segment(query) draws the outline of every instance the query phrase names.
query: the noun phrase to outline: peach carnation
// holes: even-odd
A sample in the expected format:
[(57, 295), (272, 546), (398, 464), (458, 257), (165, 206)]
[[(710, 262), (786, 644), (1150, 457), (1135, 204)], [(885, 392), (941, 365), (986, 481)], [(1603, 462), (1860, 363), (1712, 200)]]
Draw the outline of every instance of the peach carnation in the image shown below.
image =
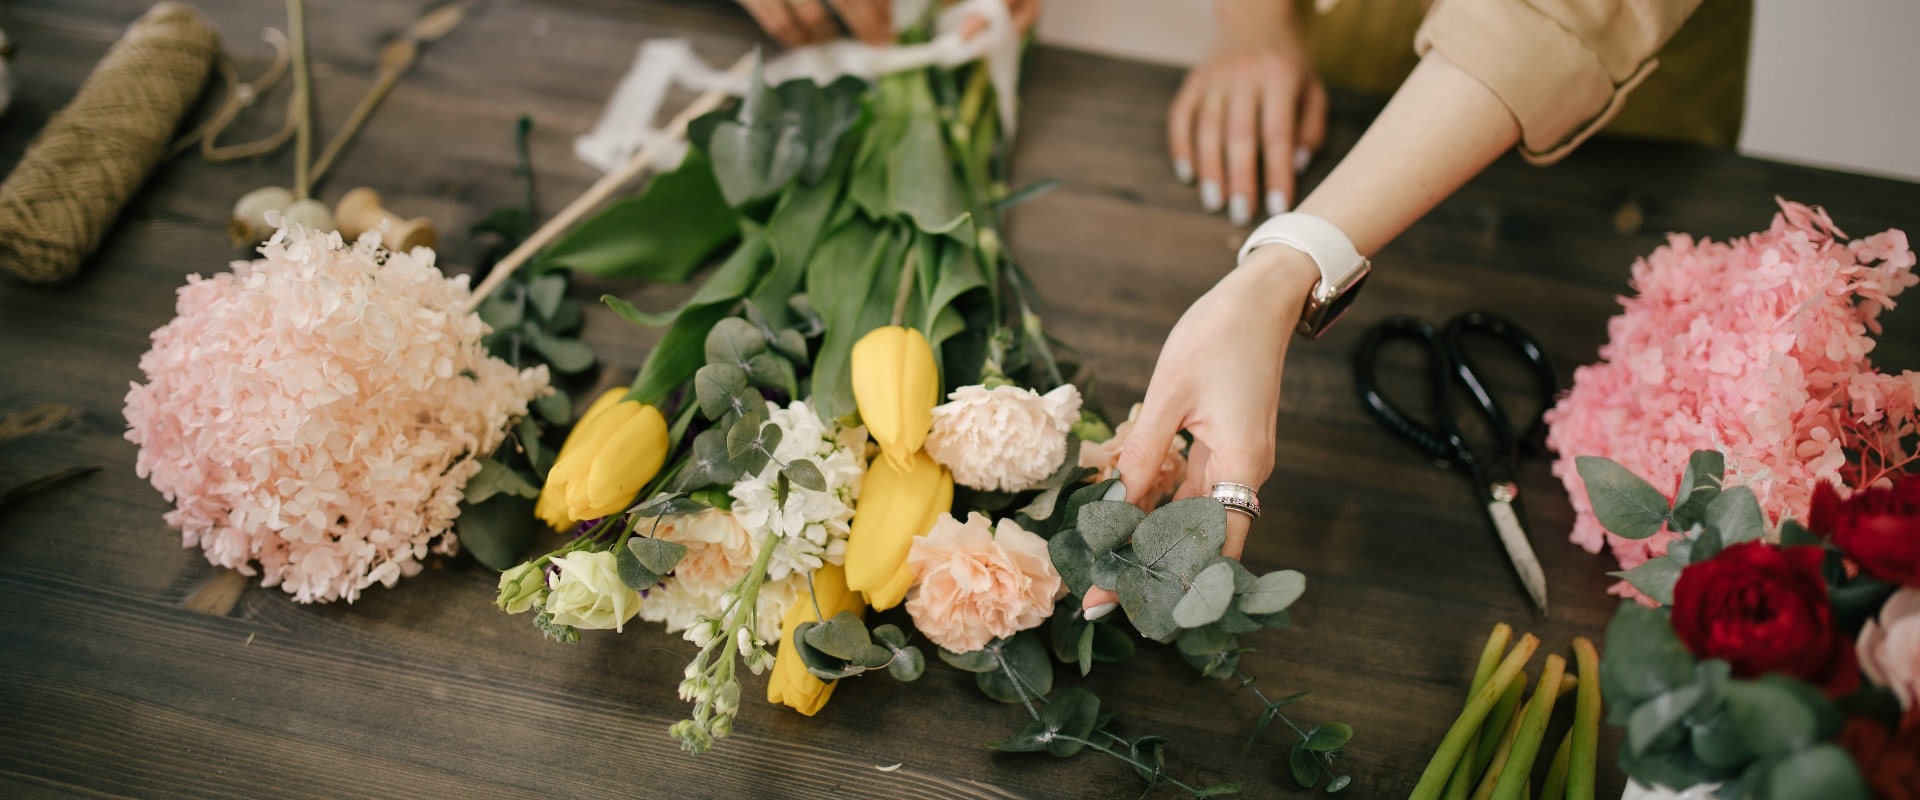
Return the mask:
[(994, 640), (1037, 626), (1051, 615), (1055, 603), (1066, 591), (1050, 560), (1046, 541), (1005, 518), (995, 528), (989, 518), (974, 512), (962, 523), (943, 513), (928, 534), (915, 538), (907, 560), (917, 579), (905, 604), (916, 628), (941, 647), (961, 653), (977, 650)]
[(152, 334), (153, 346), (139, 361), (148, 382), (132, 384), (126, 399), (127, 439), (139, 446), (135, 470), (177, 506), (164, 519), (182, 532), (183, 546), (201, 546), (208, 560), (282, 588), (300, 602), (353, 601), (365, 587), (417, 574), (428, 551), (450, 553), (458, 549), (452, 526), (466, 482), (503, 439), (507, 423), (548, 387), (545, 367), (520, 371), (488, 354), (480, 340), (489, 330), (468, 308), (467, 277), (446, 277), (434, 265), (431, 249), (393, 254), (379, 248), (377, 232), (348, 247), (338, 235), (288, 226), (261, 248), (262, 259), (234, 262), (232, 271), (206, 279), (194, 274), (178, 292), (176, 318)]
[[(1101, 443), (1087, 442), (1082, 444), (1079, 453), (1078, 466), (1097, 470), (1089, 479), (1094, 483), (1115, 477), (1118, 463), (1125, 443), (1132, 432), (1141, 404), (1136, 403), (1131, 408), (1127, 419), (1116, 427), (1111, 438)], [(1185, 452), (1186, 436), (1177, 434), (1170, 442), (1156, 473), (1152, 478), (1147, 497), (1156, 505), (1172, 498), (1187, 478), (1188, 462)]]
[(929, 455), (951, 471), (956, 482), (971, 488), (1015, 493), (1032, 487), (1056, 471), (1065, 458), (1067, 433), (1080, 414), (1081, 398), (1075, 386), (1067, 383), (1044, 395), (1018, 386), (1005, 385), (989, 388), (979, 385), (964, 386), (949, 394), (949, 402), (934, 408), (932, 427), (924, 446)]

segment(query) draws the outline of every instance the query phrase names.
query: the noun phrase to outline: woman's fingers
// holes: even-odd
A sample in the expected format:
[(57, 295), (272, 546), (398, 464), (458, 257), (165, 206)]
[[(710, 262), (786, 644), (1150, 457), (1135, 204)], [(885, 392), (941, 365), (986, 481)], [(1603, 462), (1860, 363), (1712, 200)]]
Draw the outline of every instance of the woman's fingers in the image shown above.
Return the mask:
[(1325, 147), (1328, 126), (1328, 96), (1324, 84), (1317, 79), (1310, 81), (1300, 107), (1298, 127), (1300, 155), (1295, 162), (1295, 172), (1303, 171), (1312, 155)]
[(1203, 91), (1196, 116), (1194, 140), (1194, 164), (1199, 182), (1199, 191), (1202, 207), (1210, 213), (1223, 209), (1226, 165), (1224, 156), (1228, 110), (1227, 87), (1212, 81)]
[(1260, 183), (1258, 168), (1261, 153), (1260, 122), (1262, 103), (1260, 85), (1253, 76), (1243, 74), (1233, 82), (1229, 95), (1226, 117), (1225, 148), (1227, 204), (1230, 221), (1236, 225), (1245, 225), (1251, 222)]
[(892, 41), (894, 36), (891, 20), (891, 4), (886, 0), (832, 0), (832, 5), (842, 21), (855, 38), (869, 44), (886, 44)]
[(1296, 150), (1299, 140), (1295, 110), (1296, 104), (1301, 98), (1291, 97), (1276, 83), (1269, 83), (1264, 88), (1260, 108), (1260, 127), (1262, 158), (1266, 190), (1264, 198), (1267, 215), (1275, 215), (1289, 211), (1296, 194)]
[(794, 16), (804, 31), (808, 43), (829, 41), (839, 37), (839, 30), (832, 15), (820, 0), (787, 0)]
[(1190, 184), (1194, 181), (1194, 144), (1193, 137), (1201, 100), (1204, 94), (1206, 81), (1204, 73), (1197, 69), (1189, 73), (1169, 107), (1168, 118), (1168, 139), (1175, 172), (1181, 183)]
[(738, 0), (741, 4), (767, 34), (782, 44), (788, 46), (796, 46), (806, 43), (807, 35), (785, 0)]

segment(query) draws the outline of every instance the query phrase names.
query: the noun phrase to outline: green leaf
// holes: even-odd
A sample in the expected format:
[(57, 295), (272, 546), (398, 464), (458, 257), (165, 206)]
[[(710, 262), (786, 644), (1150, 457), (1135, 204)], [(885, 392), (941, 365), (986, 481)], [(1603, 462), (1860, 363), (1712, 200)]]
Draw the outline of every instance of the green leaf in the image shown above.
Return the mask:
[(818, 622), (803, 622), (795, 627), (792, 639), (792, 644), (808, 672), (823, 681), (829, 682), (865, 672), (866, 668), (847, 664), (846, 660), (820, 651), (811, 644), (808, 635), (825, 624)]
[(633, 536), (628, 539), (626, 548), (639, 564), (657, 576), (665, 576), (672, 572), (688, 552), (688, 548), (681, 544), (652, 537)]
[(1678, 531), (1686, 530), (1701, 521), (1708, 505), (1720, 494), (1725, 469), (1723, 456), (1719, 451), (1701, 450), (1691, 454), (1683, 476), (1681, 485), (1675, 498), (1671, 514), (1672, 528)]
[(1867, 800), (1870, 794), (1865, 781), (1847, 751), (1834, 744), (1827, 743), (1817, 745), (1791, 755), (1771, 766), (1762, 778), (1764, 788), (1759, 794), (1769, 800)]
[(1148, 515), (1135, 530), (1133, 548), (1142, 565), (1170, 572), (1183, 580), (1191, 580), (1198, 571), (1218, 558), (1225, 541), (1226, 521), (1224, 507), (1216, 500), (1203, 497), (1176, 501), (1166, 505)]
[(750, 322), (737, 316), (729, 316), (716, 322), (707, 334), (704, 342), (703, 353), (709, 365), (729, 365), (738, 368), (744, 375), (750, 358), (766, 351), (769, 344), (764, 334)]
[(782, 470), (782, 474), (786, 476), (791, 483), (802, 488), (818, 492), (827, 492), (827, 485), (824, 476), (812, 461), (804, 459), (800, 459), (788, 463)]
[(1636, 755), (1644, 753), (1657, 742), (1681, 729), (1686, 718), (1697, 707), (1704, 696), (1704, 689), (1698, 685), (1688, 685), (1659, 695), (1637, 706), (1629, 715), (1626, 727), (1627, 745)]
[(483, 502), (463, 504), (455, 523), (455, 530), (463, 547), (484, 565), (497, 570), (505, 570), (519, 563), (521, 556), (532, 542), (539, 527), (534, 516), (534, 504), (531, 500), (510, 494), (496, 494)]
[(941, 660), (961, 670), (973, 673), (984, 673), (1000, 669), (991, 649), (985, 648), (964, 653), (956, 653), (943, 647), (937, 652)]
[(918, 679), (924, 672), (926, 662), (925, 657), (920, 648), (908, 645), (905, 633), (897, 625), (887, 624), (872, 629), (872, 639), (890, 651), (892, 659), (887, 666), (889, 672), (894, 678), (903, 682), (910, 682)]
[(1155, 575), (1143, 569), (1134, 568), (1122, 571), (1115, 587), (1123, 610), (1127, 613), (1129, 620), (1144, 637), (1154, 640), (1161, 640), (1181, 629), (1173, 616), (1173, 610), (1185, 595), (1185, 589), (1180, 580)]
[(730, 413), (746, 414), (764, 408), (763, 402), (755, 405), (749, 397), (749, 378), (746, 371), (735, 365), (726, 363), (710, 363), (698, 369), (694, 376), (695, 395), (703, 415), (712, 420), (718, 420)]
[(1186, 629), (1176, 640), (1176, 646), (1185, 661), (1204, 677), (1223, 677), (1231, 673), (1236, 665), (1239, 652), (1239, 639), (1216, 626)]
[(1636, 589), (1664, 606), (1671, 606), (1673, 602), (1673, 589), (1683, 568), (1670, 557), (1657, 557), (1646, 561), (1629, 570), (1608, 573), (1625, 580)]
[(1233, 597), (1233, 571), (1225, 557), (1200, 572), (1172, 611), (1174, 622), (1184, 628), (1196, 628), (1216, 622), (1225, 612)]
[(747, 362), (747, 372), (753, 384), (762, 388), (785, 393), (790, 397), (800, 396), (797, 377), (793, 364), (784, 358), (768, 353), (753, 355)]
[(995, 211), (1003, 214), (1008, 211), (1047, 193), (1063, 185), (1063, 181), (1057, 178), (1047, 178), (1026, 185), (1004, 197), (994, 203)]
[(1792, 519), (1786, 519), (1779, 524), (1780, 543), (1781, 547), (1811, 546), (1823, 544), (1823, 540), (1797, 521)]
[(611, 277), (639, 278), (654, 282), (675, 283), (685, 281), (716, 249), (740, 233), (738, 216), (726, 203), (714, 178), (713, 167), (705, 152), (693, 148), (675, 170), (655, 176), (638, 195), (616, 201), (547, 248), (536, 264), (542, 270), (562, 268)]
[(542, 419), (552, 426), (565, 426), (571, 421), (572, 405), (571, 397), (567, 392), (556, 388), (553, 392), (542, 396), (533, 401), (532, 410)]
[(1324, 722), (1316, 725), (1309, 731), (1302, 745), (1305, 749), (1316, 752), (1333, 752), (1343, 747), (1352, 739), (1353, 733), (1351, 726), (1340, 722)]
[(568, 281), (565, 276), (556, 274), (542, 274), (529, 279), (527, 286), (528, 301), (539, 316), (545, 320), (550, 320), (557, 315), (560, 306), (565, 297)]
[(532, 327), (521, 330), (526, 342), (543, 357), (554, 371), (563, 374), (576, 374), (591, 368), (596, 360), (590, 348), (580, 340), (553, 335)]
[(808, 643), (822, 652), (843, 660), (854, 660), (863, 648), (871, 646), (871, 637), (859, 617), (850, 611), (842, 611), (830, 619), (809, 629), (805, 638)]
[(751, 414), (742, 417), (729, 429), (727, 439), (727, 451), (734, 464), (745, 474), (757, 474), (769, 461), (771, 453), (778, 447), (782, 434), (781, 428), (772, 423), (761, 423), (759, 415)]
[[(620, 548), (615, 551), (617, 573), (623, 585), (635, 591), (644, 591), (654, 586), (660, 582), (665, 573), (650, 570), (636, 557), (631, 548)], [(631, 541), (642, 541), (638, 536)]]
[(1048, 542), (1049, 557), (1070, 592), (1075, 596), (1084, 596), (1092, 586), (1093, 557), (1084, 540), (1077, 530), (1069, 528), (1056, 532)]
[(1306, 577), (1296, 570), (1282, 570), (1264, 574), (1254, 581), (1253, 586), (1240, 595), (1237, 606), (1240, 611), (1250, 615), (1262, 615), (1276, 613), (1287, 610), (1306, 590)]
[(839, 199), (843, 179), (836, 180), (816, 186), (794, 185), (788, 189), (768, 221), (767, 230), (774, 254), (774, 265), (749, 296), (750, 302), (774, 325), (782, 324), (789, 313), (788, 300), (801, 290), (806, 268), (814, 250), (827, 228), (827, 219)]
[(954, 159), (949, 153), (940, 127), (940, 117), (925, 81), (916, 80), (908, 95), (910, 106), (906, 127), (888, 160), (889, 196), (897, 213), (905, 215), (923, 232), (937, 234), (953, 231), (966, 219), (966, 199), (956, 176)]
[[(1810, 698), (1793, 691), (1777, 680), (1734, 681), (1725, 686), (1727, 712), (1737, 733), (1748, 750), (1764, 758), (1780, 758), (1816, 742), (1820, 734), (1820, 711), (1809, 704)], [(1810, 700), (1825, 703), (1817, 695)]]
[(631, 513), (636, 518), (646, 518), (692, 514), (712, 508), (709, 504), (681, 494), (670, 494), (656, 497), (634, 508)]
[(1097, 557), (1111, 552), (1132, 537), (1135, 530), (1148, 515), (1135, 506), (1122, 500), (1095, 500), (1079, 508), (1076, 525), (1090, 552)]
[(1339, 792), (1348, 787), (1352, 781), (1352, 776), (1343, 774), (1335, 777), (1330, 781), (1325, 788), (1325, 792), (1330, 794)]
[(634, 395), (641, 403), (656, 404), (668, 393), (680, 387), (705, 363), (703, 344), (709, 329), (721, 319), (729, 316), (729, 309), (759, 275), (765, 264), (768, 251), (765, 237), (754, 230), (747, 230), (741, 244), (682, 308), (649, 356), (633, 382)]
[(482, 503), (498, 494), (502, 494), (529, 499), (538, 497), (540, 490), (517, 472), (490, 458), (480, 458), (480, 470), (469, 479), (463, 489), (465, 502), (471, 506)]
[(733, 462), (727, 451), (727, 433), (718, 429), (710, 429), (699, 434), (694, 440), (692, 456), (672, 486), (675, 491), (688, 491), (714, 485), (730, 485), (741, 477), (742, 472)]
[(1144, 735), (1129, 741), (1129, 751), (1135, 771), (1148, 783), (1148, 792), (1156, 787), (1164, 775), (1165, 769), (1165, 759), (1164, 746), (1169, 741), (1167, 737), (1155, 735)]
[(1597, 520), (1610, 532), (1628, 539), (1644, 539), (1658, 532), (1663, 526), (1670, 511), (1666, 498), (1654, 487), (1612, 460), (1594, 456), (1576, 457), (1576, 466), (1584, 484)]
[(1198, 798), (1214, 797), (1238, 795), (1242, 789), (1238, 783), (1221, 783), (1204, 787), (1193, 795)]
[(1317, 784), (1321, 777), (1322, 771), (1320, 763), (1314, 753), (1297, 744), (1291, 749), (1289, 757), (1289, 766), (1293, 778), (1298, 785), (1304, 788), (1310, 788)]
[(996, 750), (1007, 752), (1037, 752), (1048, 749), (1049, 742), (1052, 732), (1045, 721), (1036, 719), (1023, 726), (1021, 730), (1008, 738), (989, 742), (988, 746)]
[[(1604, 696), (1617, 715), (1643, 702), (1694, 680), (1696, 661), (1674, 632), (1664, 612), (1646, 608), (1633, 601), (1623, 601), (1608, 626), (1600, 673)], [(1618, 716), (1614, 724), (1624, 724), (1625, 716)]]
[(1705, 509), (1704, 526), (1718, 533), (1722, 547), (1742, 542), (1757, 540), (1764, 536), (1768, 527), (1765, 516), (1751, 488), (1746, 486), (1736, 486), (1721, 492)]
[[(1051, 691), (1053, 683), (1053, 663), (1038, 635), (1029, 629), (999, 643), (1000, 657), (1005, 660), (1006, 668), (976, 673), (976, 683), (983, 692), (993, 699), (1008, 703), (1020, 703), (1023, 689), (1029, 697), (1044, 696)], [(1008, 670), (1019, 676), (1020, 684), (1016, 685)]]
[(825, 419), (837, 419), (855, 410), (851, 389), (850, 356), (852, 345), (870, 329), (884, 323), (891, 310), (893, 288), (897, 285), (898, 261), (887, 258), (893, 242), (880, 227), (857, 221), (830, 233), (816, 248), (806, 273), (806, 291), (820, 313), (826, 329), (816, 356), (811, 380), (814, 409)]
[(1084, 688), (1075, 687), (1059, 694), (1039, 712), (1040, 720), (1052, 735), (1046, 749), (1055, 756), (1064, 758), (1074, 755), (1084, 747), (1085, 741), (1092, 733), (1099, 715), (1100, 702), (1096, 696)]
[(482, 301), (477, 311), (482, 320), (495, 331), (503, 331), (519, 327), (525, 319), (524, 285), (509, 281), (499, 290)]

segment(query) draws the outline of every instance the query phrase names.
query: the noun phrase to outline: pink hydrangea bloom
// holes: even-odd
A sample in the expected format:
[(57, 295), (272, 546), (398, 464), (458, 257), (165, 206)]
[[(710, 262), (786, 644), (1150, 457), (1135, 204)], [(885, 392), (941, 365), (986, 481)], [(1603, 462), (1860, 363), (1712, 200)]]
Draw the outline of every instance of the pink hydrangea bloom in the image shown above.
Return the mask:
[[(1905, 234), (1895, 229), (1851, 242), (1820, 209), (1780, 200), (1781, 210), (1767, 230), (1723, 244), (1679, 234), (1632, 267), (1633, 296), (1621, 298), (1623, 312), (1611, 319), (1599, 362), (1576, 369), (1573, 387), (1547, 415), (1550, 445), (1559, 455), (1553, 470), (1567, 485), (1577, 516), (1571, 539), (1593, 553), (1609, 545), (1625, 569), (1664, 553), (1672, 531), (1636, 542), (1610, 535), (1594, 518), (1573, 460), (1585, 454), (1609, 457), (1673, 495), (1692, 450), (1719, 449), (1727, 456), (1728, 483), (1750, 485), (1773, 520), (1804, 516), (1816, 481), (1864, 487), (1912, 459), (1899, 438), (1914, 431), (1920, 373), (1879, 374), (1870, 359), (1881, 310), (1894, 307), (1893, 297), (1920, 280)], [(1623, 582), (1613, 591), (1634, 595)]]
[(545, 367), (519, 371), (487, 354), (480, 341), (488, 328), (468, 308), (467, 277), (448, 278), (434, 266), (432, 250), (386, 253), (373, 233), (349, 247), (339, 237), (289, 226), (261, 247), (262, 259), (234, 262), (233, 271), (205, 279), (193, 274), (178, 292), (175, 319), (152, 334), (153, 346), (139, 361), (148, 383), (132, 385), (126, 399), (127, 439), (140, 447), (135, 470), (177, 506), (164, 519), (182, 532), (183, 546), (201, 546), (209, 562), (260, 577), (264, 586), (280, 586), (301, 602), (353, 601), (367, 586), (417, 574), (428, 551), (452, 553), (458, 546), (451, 528), (466, 482), (504, 438), (504, 428), (548, 387)]

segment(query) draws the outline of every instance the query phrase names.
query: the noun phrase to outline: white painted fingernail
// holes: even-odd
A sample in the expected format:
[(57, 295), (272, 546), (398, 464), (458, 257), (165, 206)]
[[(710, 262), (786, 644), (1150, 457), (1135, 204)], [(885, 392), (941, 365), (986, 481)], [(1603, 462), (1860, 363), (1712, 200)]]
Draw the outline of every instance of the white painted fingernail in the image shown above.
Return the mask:
[(1235, 225), (1246, 225), (1250, 223), (1252, 214), (1250, 201), (1246, 196), (1237, 194), (1229, 198), (1228, 210), (1230, 221)]
[(1200, 187), (1200, 195), (1203, 208), (1209, 212), (1216, 212), (1222, 209), (1223, 199), (1220, 185), (1213, 181), (1203, 181)]
[(1185, 159), (1176, 159), (1173, 164), (1177, 179), (1184, 184), (1192, 184), (1194, 177), (1194, 173), (1191, 163)]
[(1312, 159), (1313, 154), (1311, 150), (1304, 146), (1298, 146), (1294, 152), (1293, 161), (1293, 167), (1296, 173), (1304, 172), (1310, 164)]
[(1289, 208), (1287, 194), (1279, 189), (1271, 189), (1266, 194), (1265, 199), (1268, 215), (1276, 215), (1287, 212)]
[(1086, 609), (1083, 616), (1087, 621), (1094, 621), (1102, 618), (1109, 614), (1117, 607), (1117, 603), (1113, 602), (1107, 602)]
[(1101, 499), (1111, 501), (1115, 500), (1122, 501), (1126, 500), (1129, 493), (1128, 489), (1124, 481), (1116, 481), (1107, 491)]

